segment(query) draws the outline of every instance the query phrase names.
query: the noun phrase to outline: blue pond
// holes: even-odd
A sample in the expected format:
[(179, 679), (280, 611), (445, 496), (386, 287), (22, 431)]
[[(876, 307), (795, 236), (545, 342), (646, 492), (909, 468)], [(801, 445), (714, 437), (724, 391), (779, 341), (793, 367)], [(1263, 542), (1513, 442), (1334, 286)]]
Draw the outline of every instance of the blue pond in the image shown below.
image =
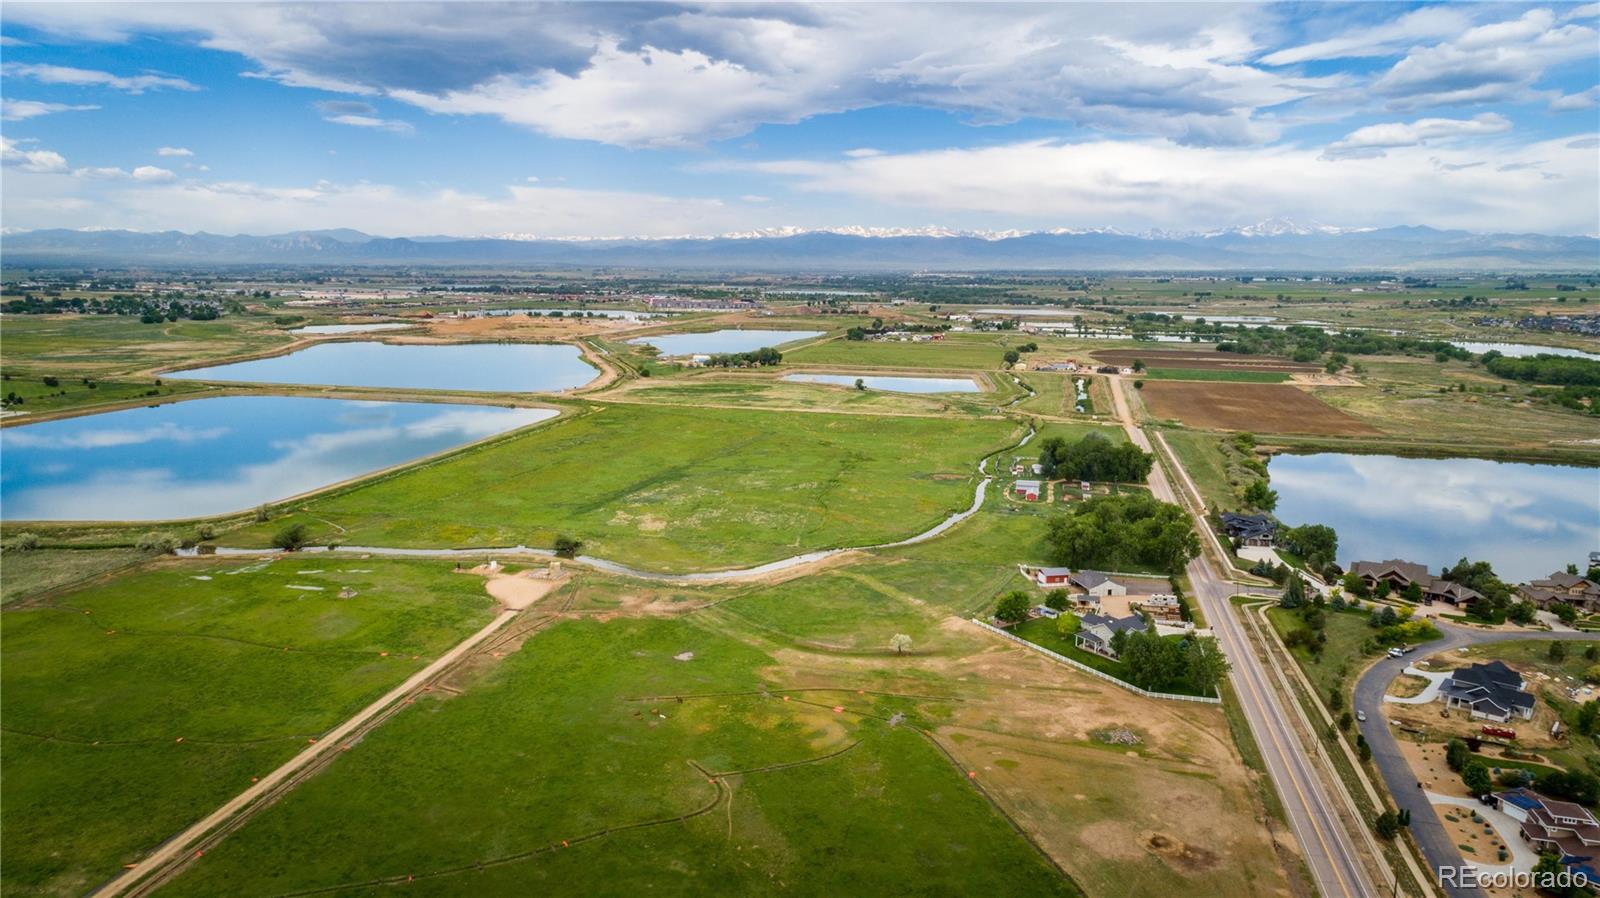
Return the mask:
[(286, 355), (168, 373), (162, 376), (177, 379), (311, 385), (495, 392), (539, 392), (569, 389), (592, 381), (597, 374), (574, 345), (560, 344), (485, 343), (451, 344), (393, 344), (377, 342), (332, 342), (319, 344)]
[(909, 393), (946, 393), (951, 392), (970, 393), (979, 392), (978, 384), (970, 378), (957, 378), (902, 376), (852, 375), (797, 373), (784, 376), (784, 381), (826, 384), (853, 387), (858, 379), (869, 389)]
[(238, 511), (295, 495), (540, 421), (559, 414), (550, 409), (288, 397), (249, 396), (201, 399), (0, 429), (0, 508), (7, 520), (153, 520), (206, 516)]
[(1502, 463), (1477, 459), (1415, 459), (1373, 455), (1317, 454), (1275, 456), (1270, 463), (1271, 485), (1280, 494), (1275, 514), (1290, 526), (1317, 523), (1331, 525), (1339, 534), (1339, 561), (1400, 559), (1426, 564), (1434, 573), (1464, 557), (1489, 561), (1502, 579), (1512, 583), (1545, 576), (1573, 562), (1584, 568), (1589, 553), (1600, 549), (1600, 469), (1540, 464)]
[(748, 352), (764, 347), (775, 347), (785, 343), (821, 336), (823, 331), (795, 330), (724, 329), (697, 333), (663, 334), (636, 338), (628, 342), (655, 346), (665, 356)]

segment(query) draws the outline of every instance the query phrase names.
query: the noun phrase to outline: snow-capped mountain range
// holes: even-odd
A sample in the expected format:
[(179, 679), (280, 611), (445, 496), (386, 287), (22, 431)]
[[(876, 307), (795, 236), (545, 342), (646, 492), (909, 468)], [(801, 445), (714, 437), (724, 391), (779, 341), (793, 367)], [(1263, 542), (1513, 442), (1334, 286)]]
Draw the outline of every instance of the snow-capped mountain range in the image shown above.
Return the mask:
[(711, 236), (562, 238), (520, 233), (465, 237), (430, 235), (397, 238), (379, 237), (348, 229), (302, 231), (266, 236), (114, 230), (37, 230), (0, 235), (0, 250), (9, 264), (172, 264), (389, 265), (398, 264), (565, 265), (708, 270), (820, 270), (1327, 271), (1600, 271), (1600, 239), (1590, 236), (1479, 233), (1414, 226), (1350, 228), (1272, 219), (1251, 225), (1199, 232), (1147, 231), (1133, 234), (1114, 228), (970, 231), (939, 227), (907, 228), (770, 228)]

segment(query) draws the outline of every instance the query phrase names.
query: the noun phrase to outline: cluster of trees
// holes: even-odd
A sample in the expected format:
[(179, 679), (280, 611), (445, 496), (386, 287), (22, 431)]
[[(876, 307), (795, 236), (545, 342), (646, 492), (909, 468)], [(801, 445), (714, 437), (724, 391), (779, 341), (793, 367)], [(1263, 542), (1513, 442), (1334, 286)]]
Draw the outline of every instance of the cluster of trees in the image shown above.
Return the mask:
[(1045, 538), (1052, 561), (1077, 568), (1126, 569), (1134, 567), (1154, 568), (1176, 574), (1199, 553), (1199, 542), (1183, 510), (1144, 494), (1100, 497), (1074, 504), (1067, 514), (1054, 517), (1048, 523)]
[[(1280, 330), (1264, 326), (1252, 329), (1241, 326), (1229, 332), (1230, 339), (1218, 342), (1216, 350), (1244, 354), (1265, 354), (1284, 355), (1301, 362), (1315, 362), (1325, 354), (1360, 355), (1430, 354), (1439, 360), (1471, 360), (1472, 353), (1444, 341), (1431, 340), (1366, 331), (1354, 331), (1328, 335), (1319, 327), (1296, 325)], [(1226, 329), (1218, 326), (1215, 331), (1221, 335)]]
[(1146, 631), (1119, 633), (1114, 639), (1114, 645), (1125, 668), (1128, 681), (1141, 688), (1151, 691), (1173, 691), (1188, 686), (1200, 693), (1214, 695), (1219, 684), (1230, 668), (1213, 638), (1168, 638)]
[(1276, 541), (1290, 552), (1304, 560), (1311, 570), (1323, 571), (1336, 560), (1338, 545), (1337, 532), (1330, 526), (1318, 524), (1308, 524), (1296, 527), (1279, 528)]
[(187, 303), (174, 299), (157, 299), (145, 296), (134, 296), (119, 294), (106, 298), (91, 297), (55, 298), (43, 299), (27, 293), (23, 298), (7, 300), (4, 306), (5, 312), (12, 314), (42, 314), (63, 313), (138, 316), (147, 323), (154, 323), (164, 320), (176, 321), (183, 317), (198, 320), (213, 320), (221, 316), (220, 304), (209, 300), (193, 300)]
[(1149, 476), (1155, 458), (1131, 443), (1115, 444), (1099, 432), (1091, 432), (1072, 444), (1060, 436), (1048, 438), (1041, 443), (1039, 462), (1045, 477), (1079, 480), (1131, 483), (1142, 482)]
[(1481, 357), (1484, 367), (1491, 373), (1505, 379), (1551, 385), (1600, 386), (1600, 362), (1591, 359), (1544, 354), (1521, 358), (1512, 358), (1492, 350)]
[(771, 347), (763, 347), (756, 350), (747, 352), (713, 354), (705, 364), (710, 367), (735, 368), (770, 366), (779, 364), (782, 359), (782, 353)]

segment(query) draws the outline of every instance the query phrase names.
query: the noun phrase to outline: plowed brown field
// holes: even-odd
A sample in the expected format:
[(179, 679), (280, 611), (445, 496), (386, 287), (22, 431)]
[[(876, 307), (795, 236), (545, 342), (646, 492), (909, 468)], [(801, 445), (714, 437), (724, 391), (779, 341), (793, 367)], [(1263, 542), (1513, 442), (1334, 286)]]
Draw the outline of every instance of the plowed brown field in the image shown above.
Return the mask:
[(1307, 392), (1286, 384), (1252, 384), (1217, 382), (1151, 381), (1145, 383), (1140, 394), (1153, 415), (1163, 418), (1175, 418), (1192, 427), (1271, 433), (1325, 435), (1373, 435), (1381, 432), (1358, 420), (1325, 404)]

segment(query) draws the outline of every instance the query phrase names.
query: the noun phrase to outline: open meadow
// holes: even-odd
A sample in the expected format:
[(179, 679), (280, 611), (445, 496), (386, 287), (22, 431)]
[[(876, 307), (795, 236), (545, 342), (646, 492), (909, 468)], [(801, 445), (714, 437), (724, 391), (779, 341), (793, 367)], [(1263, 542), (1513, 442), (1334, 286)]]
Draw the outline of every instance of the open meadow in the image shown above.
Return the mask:
[[(291, 519), (309, 525), (312, 542), (419, 547), (549, 545), (561, 533), (584, 541), (585, 553), (664, 571), (704, 570), (757, 564), (816, 549), (889, 542), (918, 533), (971, 503), (979, 459), (1021, 437), (1023, 431), (1012, 421), (808, 414), (616, 404), (593, 406), (588, 413), (343, 491), (296, 507)], [(264, 546), (285, 521), (275, 520), (229, 536), (230, 542)]]
[(2, 736), (5, 803), (0, 816), (7, 836), (4, 890), (7, 894), (52, 896), (81, 895), (265, 774), (489, 620), (492, 603), (478, 577), (455, 575), (447, 563), (367, 559), (328, 559), (315, 564), (286, 559), (158, 561), (134, 573), (40, 602), (15, 603), (0, 616), (5, 723)]

